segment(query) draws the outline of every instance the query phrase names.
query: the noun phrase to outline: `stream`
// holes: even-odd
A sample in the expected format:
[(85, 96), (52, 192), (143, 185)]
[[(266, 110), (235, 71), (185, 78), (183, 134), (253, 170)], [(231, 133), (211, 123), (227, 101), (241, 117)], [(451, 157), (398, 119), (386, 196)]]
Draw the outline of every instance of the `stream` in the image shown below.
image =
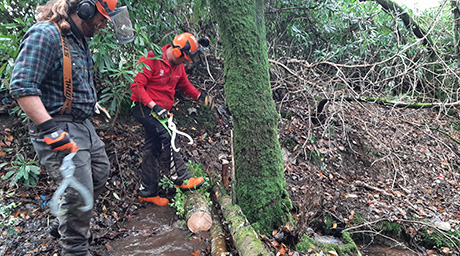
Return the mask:
[(196, 234), (192, 234), (188, 229), (177, 217), (172, 208), (167, 206), (162, 207), (147, 203), (145, 208), (140, 208), (137, 215), (133, 217), (131, 221), (124, 223), (124, 227), (127, 231), (128, 235), (118, 240), (115, 240), (109, 243), (110, 247), (110, 255), (119, 256), (138, 256), (151, 255), (174, 256), (195, 255), (204, 255), (200, 251), (206, 249), (207, 245), (208, 232), (200, 232)]
[[(127, 230), (125, 237), (113, 241), (109, 243), (110, 249), (110, 255), (117, 256), (137, 256), (158, 255), (167, 256), (204, 255), (204, 252), (209, 251), (207, 242), (209, 237), (209, 232), (200, 232), (193, 234), (189, 231), (184, 222), (179, 220), (171, 207), (161, 207), (151, 204), (145, 204), (145, 207), (138, 209), (137, 213), (131, 221), (124, 223), (123, 227)], [(417, 254), (405, 248), (374, 245), (360, 245), (359, 248), (363, 256), (417, 256)], [(336, 243), (337, 238), (333, 238), (326, 236), (321, 236), (321, 242)], [(326, 239), (336, 239), (329, 241)]]

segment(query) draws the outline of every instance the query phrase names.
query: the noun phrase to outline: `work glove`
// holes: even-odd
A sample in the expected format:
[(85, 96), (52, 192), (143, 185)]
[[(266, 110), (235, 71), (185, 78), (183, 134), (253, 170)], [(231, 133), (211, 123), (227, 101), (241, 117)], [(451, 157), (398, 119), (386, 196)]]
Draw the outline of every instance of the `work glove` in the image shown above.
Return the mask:
[(153, 116), (156, 117), (158, 116), (159, 119), (165, 119), (169, 117), (170, 115), (170, 113), (168, 111), (157, 104), (155, 105), (154, 105), (152, 109), (156, 114)]
[(105, 116), (106, 121), (108, 121), (112, 118), (111, 117), (106, 108), (101, 106), (98, 102), (97, 102), (95, 106), (94, 110), (96, 114), (100, 114), (102, 112)]
[(201, 92), (201, 93), (198, 98), (200, 102), (206, 106), (212, 108), (216, 107), (215, 106), (214, 102), (212, 97), (208, 95), (204, 92)]
[(70, 138), (69, 134), (58, 127), (54, 120), (50, 119), (37, 126), (44, 135), (44, 139), (42, 141), (51, 147), (51, 150), (58, 151), (71, 152), (75, 152), (79, 149), (77, 145)]

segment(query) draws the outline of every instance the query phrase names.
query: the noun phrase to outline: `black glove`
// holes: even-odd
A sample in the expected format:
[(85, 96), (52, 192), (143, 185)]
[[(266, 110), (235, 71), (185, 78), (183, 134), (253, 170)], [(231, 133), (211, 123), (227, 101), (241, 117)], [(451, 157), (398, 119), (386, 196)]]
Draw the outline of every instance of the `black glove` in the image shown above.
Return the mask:
[(43, 131), (44, 137), (43, 142), (50, 146), (52, 150), (56, 151), (75, 152), (79, 149), (77, 145), (70, 138), (68, 133), (59, 128), (53, 119), (50, 119), (39, 125), (38, 127), (42, 133)]
[(153, 111), (157, 114), (154, 117), (158, 116), (159, 119), (165, 119), (169, 117), (170, 113), (168, 111), (157, 104), (155, 106), (154, 104)]
[(204, 92), (201, 92), (201, 93), (198, 99), (206, 106), (212, 108), (216, 107), (215, 106), (214, 102), (212, 97), (208, 95)]

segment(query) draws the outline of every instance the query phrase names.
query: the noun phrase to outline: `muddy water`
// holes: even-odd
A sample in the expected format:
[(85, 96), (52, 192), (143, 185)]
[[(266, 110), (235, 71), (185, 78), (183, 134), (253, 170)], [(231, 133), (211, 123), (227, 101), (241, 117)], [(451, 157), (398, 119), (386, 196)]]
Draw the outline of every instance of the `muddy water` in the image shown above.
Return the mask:
[(204, 250), (207, 246), (206, 243), (208, 236), (208, 232), (201, 232), (198, 234), (193, 234), (180, 222), (172, 209), (168, 206), (160, 207), (149, 203), (145, 208), (138, 209), (138, 214), (130, 221), (123, 225), (129, 231), (127, 236), (118, 240), (108, 243), (112, 248), (110, 255), (117, 256), (138, 256), (151, 255), (174, 256), (194, 255), (204, 255)]
[(407, 249), (400, 247), (389, 247), (374, 245), (369, 246), (364, 248), (360, 248), (361, 252), (363, 256), (415, 256), (420, 255), (416, 253)]

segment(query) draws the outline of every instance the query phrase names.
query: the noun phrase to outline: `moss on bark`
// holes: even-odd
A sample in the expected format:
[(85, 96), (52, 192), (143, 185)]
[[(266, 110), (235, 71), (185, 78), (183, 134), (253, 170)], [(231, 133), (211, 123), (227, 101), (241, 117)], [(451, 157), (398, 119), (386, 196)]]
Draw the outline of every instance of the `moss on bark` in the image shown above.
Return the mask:
[(225, 91), (227, 99), (227, 104), (234, 119), (234, 153), (236, 180), (235, 189), (237, 202), (255, 229), (259, 232), (269, 234), (273, 229), (277, 228), (290, 220), (289, 210), (293, 207), (286, 189), (286, 183), (284, 177), (284, 168), (277, 130), (279, 116), (276, 110), (269, 81), (269, 71), (263, 8), (264, 4), (262, 0), (251, 1), (233, 0), (212, 0), (211, 4), (212, 10), (218, 23), (224, 49), (225, 71)]

